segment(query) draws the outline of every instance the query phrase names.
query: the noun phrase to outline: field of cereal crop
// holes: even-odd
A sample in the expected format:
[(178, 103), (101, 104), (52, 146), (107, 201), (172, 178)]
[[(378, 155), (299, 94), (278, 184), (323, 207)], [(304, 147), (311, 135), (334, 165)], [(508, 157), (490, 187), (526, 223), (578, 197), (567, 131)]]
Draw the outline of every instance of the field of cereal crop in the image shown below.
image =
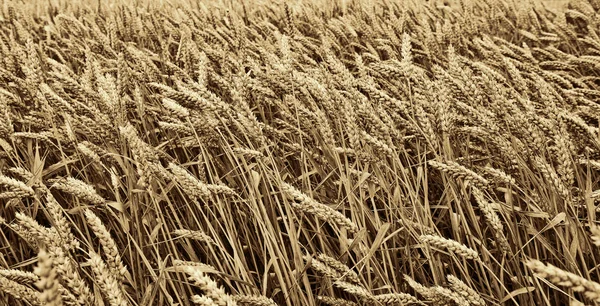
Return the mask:
[(471, 0), (453, 1), (351, 0), (109, 1), (2, 1), (0, 10), (0, 305), (68, 306), (315, 305), (600, 305), (600, 133), (600, 0), (548, 1)]

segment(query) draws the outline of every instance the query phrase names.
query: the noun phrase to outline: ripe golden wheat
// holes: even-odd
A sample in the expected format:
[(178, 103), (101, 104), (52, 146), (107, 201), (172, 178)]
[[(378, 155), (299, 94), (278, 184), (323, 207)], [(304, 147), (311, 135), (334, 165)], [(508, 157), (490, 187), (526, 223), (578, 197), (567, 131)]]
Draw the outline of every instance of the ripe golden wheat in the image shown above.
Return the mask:
[(600, 233), (597, 213), (600, 208), (600, 0), (571, 0), (563, 7), (548, 7), (546, 1), (533, 0), (517, 4), (504, 0), (421, 1), (269, 0), (200, 1), (40, 1), (4, 0), (0, 9), (0, 305), (74, 305), (78, 306), (171, 305), (578, 305), (600, 303)]

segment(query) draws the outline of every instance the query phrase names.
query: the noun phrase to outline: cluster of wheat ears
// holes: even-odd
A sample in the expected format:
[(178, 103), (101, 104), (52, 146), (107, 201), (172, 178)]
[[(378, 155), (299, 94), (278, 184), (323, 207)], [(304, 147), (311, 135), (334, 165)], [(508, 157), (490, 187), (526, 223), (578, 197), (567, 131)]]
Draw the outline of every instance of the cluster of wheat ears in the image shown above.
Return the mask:
[(167, 305), (600, 305), (600, 207), (600, 0), (577, 0), (556, 11), (536, 2), (484, 0), (463, 0), (448, 4), (416, 0), (340, 1), (156, 1), (7, 1), (0, 2), (0, 305), (102, 306)]

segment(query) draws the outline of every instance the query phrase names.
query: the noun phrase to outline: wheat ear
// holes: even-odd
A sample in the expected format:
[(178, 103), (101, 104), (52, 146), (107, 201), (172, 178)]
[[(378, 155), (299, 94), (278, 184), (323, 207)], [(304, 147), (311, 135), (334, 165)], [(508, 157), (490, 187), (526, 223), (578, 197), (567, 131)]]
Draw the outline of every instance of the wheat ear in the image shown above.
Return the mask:
[(86, 209), (84, 213), (87, 221), (95, 235), (97, 236), (107, 259), (107, 263), (108, 267), (121, 283), (125, 280), (127, 273), (127, 269), (123, 263), (116, 243), (98, 216), (88, 209)]
[(597, 302), (600, 302), (600, 283), (588, 280), (580, 276), (563, 270), (551, 264), (545, 264), (537, 260), (531, 260), (526, 263), (527, 267), (533, 271), (539, 277), (546, 279), (554, 284), (566, 287), (574, 291), (583, 293), (588, 298)]
[(216, 282), (196, 267), (190, 266), (184, 266), (180, 268), (189, 276), (188, 278), (192, 283), (192, 284), (201, 288), (204, 292), (207, 297), (213, 300), (216, 305), (221, 306), (233, 306), (237, 305), (237, 304), (233, 297), (226, 293), (223, 288), (219, 286)]
[(95, 280), (98, 284), (102, 292), (106, 297), (109, 302), (110, 306), (125, 306), (130, 305), (124, 295), (116, 275), (110, 270), (100, 256), (93, 251), (89, 253), (90, 258), (89, 263), (95, 276)]
[(63, 304), (62, 297), (60, 291), (60, 286), (56, 272), (53, 267), (53, 261), (47, 252), (43, 248), (38, 254), (38, 265), (34, 271), (39, 276), (39, 280), (36, 284), (41, 293), (39, 296), (40, 302), (48, 306), (62, 306)]
[(358, 226), (339, 212), (323, 204), (316, 201), (287, 183), (282, 183), (282, 188), (281, 188), (285, 195), (294, 200), (292, 204), (293, 208), (299, 211), (311, 214), (322, 220), (333, 223), (342, 228), (345, 228), (352, 233), (358, 232)]
[(420, 241), (439, 248), (444, 248), (455, 254), (468, 259), (478, 259), (479, 257), (478, 252), (456, 241), (439, 236), (435, 235), (421, 235), (419, 238)]

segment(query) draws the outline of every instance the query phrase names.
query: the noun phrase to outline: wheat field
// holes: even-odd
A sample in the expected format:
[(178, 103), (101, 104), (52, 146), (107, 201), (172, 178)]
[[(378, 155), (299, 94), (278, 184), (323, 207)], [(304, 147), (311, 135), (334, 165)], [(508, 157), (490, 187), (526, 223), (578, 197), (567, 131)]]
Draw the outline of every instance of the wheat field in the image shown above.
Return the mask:
[(0, 305), (146, 306), (317, 305), (600, 305), (600, 108), (600, 0), (576, 0), (559, 5), (536, 1), (488, 0), (425, 1), (415, 0), (324, 0), (134, 1), (2, 0), (0, 8)]

